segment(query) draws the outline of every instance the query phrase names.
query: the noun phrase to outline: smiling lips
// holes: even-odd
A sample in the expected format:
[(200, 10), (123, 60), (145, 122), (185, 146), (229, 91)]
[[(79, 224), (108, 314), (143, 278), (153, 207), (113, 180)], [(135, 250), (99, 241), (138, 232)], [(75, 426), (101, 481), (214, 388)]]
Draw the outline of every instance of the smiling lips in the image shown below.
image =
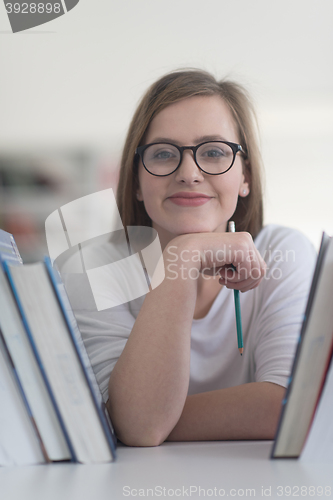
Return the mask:
[(177, 205), (184, 206), (194, 207), (202, 205), (208, 202), (212, 197), (202, 193), (190, 192), (179, 192), (167, 198), (172, 202)]

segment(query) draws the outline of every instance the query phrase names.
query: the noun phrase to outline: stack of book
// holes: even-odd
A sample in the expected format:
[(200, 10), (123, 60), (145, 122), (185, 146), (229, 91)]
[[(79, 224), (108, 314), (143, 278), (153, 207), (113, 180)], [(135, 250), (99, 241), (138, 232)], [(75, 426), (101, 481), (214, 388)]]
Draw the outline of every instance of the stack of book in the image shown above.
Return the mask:
[(10, 465), (37, 464), (64, 461), (87, 463), (103, 463), (113, 461), (116, 455), (116, 440), (108, 413), (104, 403), (61, 279), (47, 258), (42, 262), (24, 265), (12, 235), (0, 229), (0, 442), (0, 465)]
[(283, 402), (279, 425), (270, 458), (299, 458), (303, 461), (333, 461), (333, 363), (332, 359), (333, 347), (333, 238), (329, 237), (324, 233), (322, 239), (303, 322), (286, 396)]

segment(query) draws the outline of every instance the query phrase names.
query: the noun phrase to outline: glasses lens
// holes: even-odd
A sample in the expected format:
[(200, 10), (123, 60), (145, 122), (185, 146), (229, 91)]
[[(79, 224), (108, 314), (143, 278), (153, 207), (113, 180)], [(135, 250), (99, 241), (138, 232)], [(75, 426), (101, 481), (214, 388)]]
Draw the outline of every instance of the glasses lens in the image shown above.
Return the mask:
[(167, 175), (174, 171), (178, 166), (180, 159), (180, 153), (177, 148), (172, 145), (168, 144), (153, 144), (148, 147), (144, 152), (143, 157), (143, 162), (147, 170), (153, 174), (158, 175)]
[(196, 154), (197, 162), (202, 170), (208, 173), (213, 174), (217, 174), (222, 173), (229, 169), (232, 164), (234, 155), (232, 149), (229, 145), (222, 142), (213, 142), (209, 143), (206, 143), (199, 147)]

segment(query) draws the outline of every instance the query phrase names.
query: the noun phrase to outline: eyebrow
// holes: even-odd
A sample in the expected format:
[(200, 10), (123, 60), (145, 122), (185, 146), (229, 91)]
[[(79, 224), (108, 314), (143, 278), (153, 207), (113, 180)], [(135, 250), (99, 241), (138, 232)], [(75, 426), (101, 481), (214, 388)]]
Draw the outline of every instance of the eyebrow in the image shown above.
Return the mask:
[[(199, 144), (203, 142), (210, 141), (226, 141), (228, 140), (222, 137), (223, 136), (215, 135), (209, 135), (205, 136), (202, 136), (195, 139), (195, 144)], [(153, 143), (160, 143), (158, 142), (179, 145), (181, 144), (180, 141), (174, 139), (163, 137), (156, 137), (150, 142)]]

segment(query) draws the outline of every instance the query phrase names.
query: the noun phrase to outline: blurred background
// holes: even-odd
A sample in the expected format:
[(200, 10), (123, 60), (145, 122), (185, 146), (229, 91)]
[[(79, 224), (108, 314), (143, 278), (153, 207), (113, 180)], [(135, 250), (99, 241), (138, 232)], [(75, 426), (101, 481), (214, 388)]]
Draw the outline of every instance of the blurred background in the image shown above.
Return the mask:
[(333, 128), (333, 2), (329, 0), (280, 0), (276, 2), (264, 0), (176, 0), (97, 0), (81, 0), (74, 9), (51, 22), (13, 35), (3, 3), (0, 8), (0, 228), (13, 233), (24, 260), (28, 262), (39, 259), (47, 252), (44, 225), (46, 217), (62, 205), (82, 196), (110, 187), (116, 187), (120, 155), (129, 122), (141, 95), (152, 82), (167, 72), (180, 67), (197, 67), (210, 71), (218, 78), (227, 77), (239, 81), (249, 90), (257, 108), (265, 170), (265, 222), (291, 226), (305, 233), (318, 249), (323, 229), (333, 236), (333, 159), (332, 150)]

